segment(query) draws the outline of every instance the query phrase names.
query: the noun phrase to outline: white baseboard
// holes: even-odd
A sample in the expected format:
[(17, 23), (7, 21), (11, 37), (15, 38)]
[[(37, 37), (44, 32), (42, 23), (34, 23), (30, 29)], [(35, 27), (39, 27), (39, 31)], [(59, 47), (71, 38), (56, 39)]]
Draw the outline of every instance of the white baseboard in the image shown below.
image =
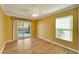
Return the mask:
[(6, 43), (5, 41), (0, 52), (1, 55), (3, 51)]
[(79, 53), (79, 51), (66, 46), (60, 44), (52, 41), (44, 38), (43, 37), (39, 37), (38, 35), (38, 39), (39, 38), (52, 43), (60, 46), (64, 48), (68, 49), (77, 53)]
[(6, 43), (9, 43), (15, 41), (17, 40), (8, 40), (10, 41), (6, 41)]
[(9, 40), (11, 41), (7, 41), (4, 43), (0, 52), (1, 55), (3, 51), (6, 44), (7, 43), (9, 43), (14, 41), (16, 40)]

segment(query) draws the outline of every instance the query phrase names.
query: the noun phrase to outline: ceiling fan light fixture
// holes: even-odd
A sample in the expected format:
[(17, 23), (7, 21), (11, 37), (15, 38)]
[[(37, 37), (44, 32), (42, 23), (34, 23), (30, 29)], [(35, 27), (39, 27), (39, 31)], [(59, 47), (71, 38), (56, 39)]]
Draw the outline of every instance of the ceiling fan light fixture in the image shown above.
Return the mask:
[(31, 15), (33, 16), (31, 17), (37, 17), (39, 15), (35, 13)]
[(38, 15), (38, 8), (34, 8), (33, 11), (32, 17), (37, 17)]

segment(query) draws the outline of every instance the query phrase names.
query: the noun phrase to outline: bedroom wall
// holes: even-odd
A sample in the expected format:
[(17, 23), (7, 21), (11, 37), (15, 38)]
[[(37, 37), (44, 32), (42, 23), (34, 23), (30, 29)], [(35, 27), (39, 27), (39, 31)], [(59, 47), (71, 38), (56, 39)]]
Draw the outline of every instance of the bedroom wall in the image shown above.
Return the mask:
[(6, 23), (5, 27), (6, 25), (6, 42), (12, 41), (13, 39), (13, 21), (11, 16), (6, 16), (5, 25)]
[(79, 49), (79, 7), (78, 9), (78, 51)]
[[(10, 16), (6, 16), (6, 41), (9, 42), (13, 40), (16, 40), (16, 33), (13, 33), (13, 20), (18, 20), (13, 18), (15, 17)], [(31, 32), (31, 37), (36, 37), (37, 33), (37, 20), (32, 20), (31, 23), (32, 27), (31, 25), (32, 28), (31, 29), (32, 34)], [(17, 17), (18, 19), (20, 18), (18, 17)], [(21, 20), (23, 20), (22, 18)]]
[[(78, 48), (78, 24), (77, 26), (78, 22), (78, 8), (74, 8), (74, 9), (67, 10), (63, 12), (50, 16), (43, 18), (38, 21), (38, 27), (37, 31), (38, 33), (38, 37), (43, 38), (47, 40), (52, 40), (50, 41), (55, 42), (64, 46), (66, 46), (73, 49), (77, 50)], [(56, 19), (54, 19), (58, 16), (62, 17), (60, 16), (66, 16), (67, 15), (73, 15), (73, 42), (69, 42), (64, 40), (60, 40), (56, 39), (56, 35), (55, 37), (56, 33), (55, 35), (56, 29), (55, 28), (56, 24), (55, 26), (56, 22)]]
[(1, 7), (0, 8), (0, 54), (2, 51), (3, 46), (4, 48), (5, 40), (5, 16), (3, 11)]
[(31, 23), (32, 27), (31, 32), (32, 30), (31, 37), (37, 37), (37, 22), (39, 21), (35, 20), (32, 20)]

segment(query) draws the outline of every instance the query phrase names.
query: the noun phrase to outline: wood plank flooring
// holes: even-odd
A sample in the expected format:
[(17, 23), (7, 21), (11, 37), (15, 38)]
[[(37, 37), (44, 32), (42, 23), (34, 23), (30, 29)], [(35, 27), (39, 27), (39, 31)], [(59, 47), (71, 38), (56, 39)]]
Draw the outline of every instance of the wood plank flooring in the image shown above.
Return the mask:
[(51, 43), (38, 38), (25, 38), (27, 39), (22, 39), (8, 43), (6, 45), (4, 49), (3, 54), (74, 54), (76, 53), (69, 50), (65, 49), (61, 47)]

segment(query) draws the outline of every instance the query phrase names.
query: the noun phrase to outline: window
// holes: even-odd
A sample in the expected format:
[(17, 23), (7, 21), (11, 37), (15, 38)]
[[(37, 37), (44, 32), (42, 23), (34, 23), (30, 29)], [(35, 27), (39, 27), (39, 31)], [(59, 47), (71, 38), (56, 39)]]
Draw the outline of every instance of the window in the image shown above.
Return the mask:
[(56, 18), (56, 38), (68, 41), (72, 41), (72, 36), (73, 32), (72, 34), (73, 28), (73, 16), (71, 15), (67, 16), (61, 17)]

